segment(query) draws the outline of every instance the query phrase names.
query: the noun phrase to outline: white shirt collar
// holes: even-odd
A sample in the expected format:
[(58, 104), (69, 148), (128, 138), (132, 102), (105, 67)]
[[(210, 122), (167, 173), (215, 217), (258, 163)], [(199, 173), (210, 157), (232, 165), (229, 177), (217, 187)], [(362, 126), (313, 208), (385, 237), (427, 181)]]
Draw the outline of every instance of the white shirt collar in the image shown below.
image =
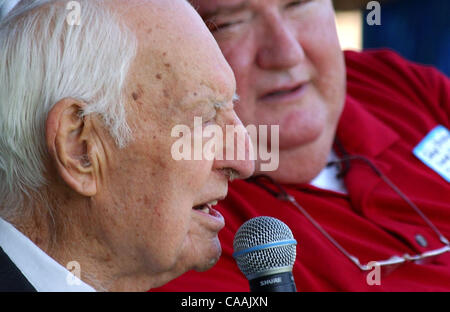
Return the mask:
[[(336, 166), (332, 166), (330, 167), (326, 167), (309, 183), (316, 187), (337, 192), (345, 194), (349, 194), (342, 179), (337, 179), (338, 170)], [(339, 159), (335, 152), (332, 150), (329, 156), (328, 161), (334, 161)]]
[(0, 218), (0, 246), (33, 287), (38, 291), (43, 292), (95, 292), (94, 288), (88, 285), (79, 279), (69, 271), (49, 256), (29, 239), (19, 231), (11, 224)]

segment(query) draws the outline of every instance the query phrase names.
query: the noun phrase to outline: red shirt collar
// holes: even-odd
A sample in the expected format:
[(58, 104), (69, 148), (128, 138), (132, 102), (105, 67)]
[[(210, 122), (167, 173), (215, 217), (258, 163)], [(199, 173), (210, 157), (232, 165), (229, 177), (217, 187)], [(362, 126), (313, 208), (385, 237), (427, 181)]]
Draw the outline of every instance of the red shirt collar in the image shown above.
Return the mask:
[(356, 100), (348, 95), (347, 96), (345, 106), (338, 125), (336, 136), (340, 142), (342, 142), (346, 150), (351, 154), (364, 155), (370, 157), (376, 157), (399, 139), (399, 135), (393, 130), (370, 113)]

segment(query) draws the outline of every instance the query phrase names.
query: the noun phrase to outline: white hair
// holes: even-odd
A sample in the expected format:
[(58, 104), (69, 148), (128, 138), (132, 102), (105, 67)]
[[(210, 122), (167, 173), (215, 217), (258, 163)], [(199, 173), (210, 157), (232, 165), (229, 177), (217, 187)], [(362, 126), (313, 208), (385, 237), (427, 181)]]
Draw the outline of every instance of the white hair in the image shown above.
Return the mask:
[(52, 0), (23, 0), (0, 21), (0, 217), (8, 218), (18, 216), (22, 209), (26, 199), (35, 200), (36, 195), (42, 198), (41, 188), (46, 185), (44, 161), (49, 158), (45, 143), (45, 123), (49, 112), (58, 101), (68, 97), (77, 99), (87, 104), (80, 115), (84, 116), (93, 113), (99, 113), (119, 147), (124, 147), (131, 138), (131, 131), (126, 122), (124, 89), (128, 70), (137, 52), (137, 41), (135, 35), (125, 26), (104, 1), (96, 0), (78, 0), (81, 6), (80, 25), (71, 25), (66, 18), (70, 12), (65, 5), (70, 1)]

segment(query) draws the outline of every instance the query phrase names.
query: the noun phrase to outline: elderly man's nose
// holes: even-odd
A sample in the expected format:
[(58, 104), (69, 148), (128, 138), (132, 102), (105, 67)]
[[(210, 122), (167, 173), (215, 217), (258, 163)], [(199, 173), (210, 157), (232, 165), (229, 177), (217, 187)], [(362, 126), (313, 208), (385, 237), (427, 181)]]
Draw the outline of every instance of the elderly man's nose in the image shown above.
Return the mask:
[(231, 181), (235, 179), (245, 179), (253, 175), (254, 171), (254, 161), (246, 160), (234, 160), (230, 161), (218, 161), (219, 167), (218, 169)]
[(287, 69), (293, 67), (299, 63), (304, 59), (304, 51), (301, 45), (295, 36), (295, 34), (289, 26), (284, 23), (281, 19), (274, 18), (266, 25), (265, 30), (262, 34), (262, 43), (259, 48), (257, 56), (257, 62), (260, 68), (274, 70)]
[(233, 114), (234, 121), (225, 127), (225, 131), (223, 147), (223, 157), (214, 159), (214, 167), (219, 170), (220, 170), (232, 180), (237, 178), (242, 179), (250, 177), (254, 172), (255, 167), (254, 158), (254, 153), (252, 141), (247, 131), (242, 124), (236, 114)]

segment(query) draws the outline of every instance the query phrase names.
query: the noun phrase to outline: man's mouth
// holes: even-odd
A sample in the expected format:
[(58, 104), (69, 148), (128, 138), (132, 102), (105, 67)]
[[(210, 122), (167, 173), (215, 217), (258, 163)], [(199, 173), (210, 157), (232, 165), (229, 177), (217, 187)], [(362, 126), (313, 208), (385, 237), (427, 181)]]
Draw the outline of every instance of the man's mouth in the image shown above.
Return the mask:
[(300, 96), (300, 95), (304, 89), (307, 84), (308, 83), (301, 83), (291, 86), (286, 86), (277, 88), (269, 91), (263, 94), (260, 98), (262, 101), (273, 102), (271, 101), (287, 100)]
[(207, 226), (211, 231), (218, 232), (223, 228), (225, 224), (224, 219), (222, 215), (218, 210), (214, 209), (214, 206), (217, 205), (218, 201), (223, 199), (225, 197), (221, 197), (213, 200), (209, 200), (208, 202), (204, 202), (201, 204), (196, 205), (192, 208), (197, 216), (201, 218), (203, 224)]
[(193, 209), (206, 214), (211, 214), (213, 208), (212, 207), (218, 204), (218, 200), (214, 200), (203, 204), (202, 204), (194, 206)]

